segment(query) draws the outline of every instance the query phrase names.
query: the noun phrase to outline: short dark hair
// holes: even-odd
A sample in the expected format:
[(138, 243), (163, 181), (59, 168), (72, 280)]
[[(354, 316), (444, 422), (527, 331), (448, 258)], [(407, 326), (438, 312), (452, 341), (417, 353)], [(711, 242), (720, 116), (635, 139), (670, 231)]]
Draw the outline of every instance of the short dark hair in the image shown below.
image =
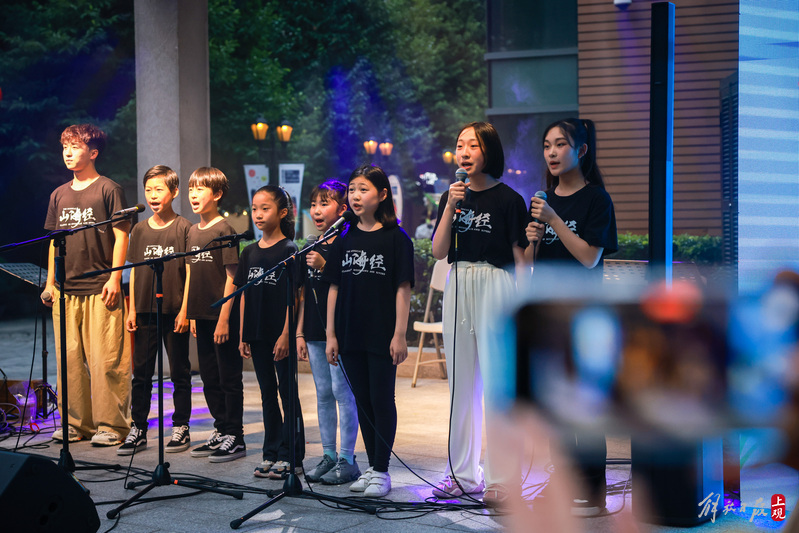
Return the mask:
[(193, 187), (202, 186), (209, 187), (215, 193), (221, 192), (223, 197), (227, 193), (229, 186), (228, 180), (222, 171), (213, 167), (200, 167), (193, 172), (189, 178), (188, 187)]
[(317, 198), (332, 200), (342, 205), (348, 205), (347, 190), (347, 186), (342, 182), (334, 178), (331, 178), (316, 186), (312, 191), (310, 195), (311, 202), (315, 202)]
[(99, 128), (91, 124), (80, 124), (78, 125), (72, 125), (68, 127), (62, 132), (60, 140), (62, 145), (77, 140), (87, 145), (91, 151), (94, 149), (98, 150), (98, 156), (104, 150), (107, 138), (106, 134)]
[(170, 189), (168, 190), (173, 191), (179, 187), (179, 178), (176, 172), (168, 166), (162, 165), (155, 165), (144, 174), (143, 180), (143, 184), (146, 188), (147, 183), (150, 179), (159, 177), (163, 178), (165, 185)]
[(362, 165), (354, 170), (350, 176), (348, 183), (359, 177), (363, 177), (373, 184), (379, 193), (384, 188), (387, 192), (386, 198), (380, 202), (375, 213), (375, 219), (385, 227), (390, 227), (398, 225), (399, 223), (394, 206), (390, 183), (386, 174), (380, 166), (368, 165)]
[(504, 153), (499, 135), (497, 131), (492, 124), (485, 122), (472, 122), (462, 127), (457, 136), (456, 141), (466, 129), (473, 128), (485, 160), (485, 165), (481, 172), (490, 175), (496, 179), (500, 179), (504, 171), (505, 163)]

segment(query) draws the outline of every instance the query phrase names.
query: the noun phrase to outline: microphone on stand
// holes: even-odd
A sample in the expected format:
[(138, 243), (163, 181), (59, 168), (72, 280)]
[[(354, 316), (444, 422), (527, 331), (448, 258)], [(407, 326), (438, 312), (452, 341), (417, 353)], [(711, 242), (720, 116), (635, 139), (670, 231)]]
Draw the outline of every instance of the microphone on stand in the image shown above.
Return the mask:
[(343, 214), (322, 236), (319, 240), (324, 240), (329, 237), (335, 234), (342, 225), (346, 222), (352, 223), (357, 221), (358, 218), (353, 211), (347, 210)]
[(145, 206), (142, 204), (137, 204), (136, 206), (120, 210), (111, 215), (115, 217), (118, 216), (128, 216), (139, 212), (143, 212), (145, 210)]
[(229, 241), (250, 240), (254, 239), (254, 234), (252, 230), (248, 230), (242, 233), (229, 235), (220, 236), (215, 238), (210, 242), (224, 242)]

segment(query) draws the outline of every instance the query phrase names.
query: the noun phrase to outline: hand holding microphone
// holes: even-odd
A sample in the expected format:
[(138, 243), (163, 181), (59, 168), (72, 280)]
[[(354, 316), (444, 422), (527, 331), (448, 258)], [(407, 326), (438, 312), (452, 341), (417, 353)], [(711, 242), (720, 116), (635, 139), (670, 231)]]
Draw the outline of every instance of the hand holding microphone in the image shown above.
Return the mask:
[(530, 212), (533, 218), (532, 222), (527, 227), (525, 233), (529, 242), (534, 243), (538, 242), (543, 237), (544, 227), (540, 217), (545, 209), (551, 209), (546, 202), (547, 196), (544, 191), (538, 191), (531, 200), (530, 207)]
[(450, 188), (450, 195), (451, 199), (457, 199), (455, 205), (456, 209), (455, 213), (460, 213), (463, 200), (465, 199), (467, 188), (465, 184), (468, 177), (467, 171), (463, 168), (459, 168), (455, 173), (456, 181)]
[(49, 307), (52, 307), (53, 303), (53, 296), (51, 292), (46, 289), (41, 293), (40, 297), (42, 301), (43, 304)]

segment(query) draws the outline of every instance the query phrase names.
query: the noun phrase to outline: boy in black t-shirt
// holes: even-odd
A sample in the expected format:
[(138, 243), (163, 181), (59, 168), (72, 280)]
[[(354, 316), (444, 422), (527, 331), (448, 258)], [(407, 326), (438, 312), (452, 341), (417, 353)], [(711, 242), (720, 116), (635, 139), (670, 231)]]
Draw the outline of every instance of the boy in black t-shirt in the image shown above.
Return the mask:
[[(205, 399), (214, 421), (215, 430), (204, 444), (191, 450), (192, 457), (210, 457), (210, 462), (226, 462), (246, 456), (246, 446), (243, 439), (243, 400), (242, 359), (239, 354), (239, 324), (238, 299), (229, 300), (219, 308), (211, 308), (212, 304), (235, 291), (233, 280), (237, 271), (238, 255), (236, 247), (225, 247), (190, 256), (186, 262), (188, 282), (187, 311), (192, 333), (197, 339), (198, 358)], [(189, 180), (189, 195), (193, 212), (200, 215), (201, 221), (190, 228), (187, 245), (190, 251), (214, 247), (213, 239), (236, 233), (218, 212), (218, 203), (228, 189), (227, 177), (219, 170), (211, 167), (201, 167), (193, 172)]]
[[(61, 405), (62, 397), (59, 390), (59, 410), (62, 417), (68, 416), (68, 435), (64, 436), (61, 427), (53, 433), (53, 440), (76, 441), (91, 435), (92, 445), (109, 446), (121, 443), (120, 435), (127, 434), (130, 426), (129, 414), (131, 367), (129, 339), (124, 330), (124, 300), (121, 285), (121, 270), (83, 279), (76, 277), (85, 272), (122, 266), (128, 242), (129, 220), (122, 218), (111, 224), (77, 232), (66, 237), (65, 276), (64, 287), (55, 288), (55, 248), (50, 246), (45, 292), (53, 296), (43, 304), (53, 307), (56, 351), (60, 351), (60, 307), (57, 303), (62, 288), (65, 295), (67, 369), (61, 369), (61, 359), (57, 358), (59, 385), (62, 371), (67, 371), (69, 398), (68, 406)], [(114, 213), (126, 207), (124, 192), (118, 184), (96, 172), (95, 161), (107, 142), (105, 133), (89, 123), (67, 127), (61, 137), (65, 165), (73, 174), (73, 179), (55, 189), (50, 198), (45, 227), (48, 231), (70, 229), (110, 219)]]
[[(157, 357), (157, 307), (153, 296), (155, 288), (155, 274), (150, 266), (138, 266), (131, 271), (129, 309), (126, 327), (135, 337), (133, 358), (132, 411), (133, 422), (129, 434), (117, 451), (117, 455), (130, 455), (147, 447), (147, 420), (150, 409), (153, 376)], [(191, 385), (186, 290), (186, 271), (183, 257), (163, 262), (162, 285), (163, 289), (162, 320), (163, 341), (169, 361), (174, 407), (172, 437), (165, 447), (165, 452), (178, 452), (188, 449), (190, 441), (189, 422), (191, 407)], [(147, 203), (153, 211), (153, 216), (133, 228), (127, 258), (130, 263), (137, 263), (185, 251), (190, 222), (173, 211), (172, 202), (179, 193), (179, 178), (171, 168), (157, 164), (146, 172), (143, 181)]]

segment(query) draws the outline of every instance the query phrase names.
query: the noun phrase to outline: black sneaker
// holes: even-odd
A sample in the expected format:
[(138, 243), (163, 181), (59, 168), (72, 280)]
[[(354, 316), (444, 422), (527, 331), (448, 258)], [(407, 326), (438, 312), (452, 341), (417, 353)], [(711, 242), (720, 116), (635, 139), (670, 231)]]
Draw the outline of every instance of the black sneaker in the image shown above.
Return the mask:
[(222, 444), (224, 436), (217, 431), (215, 430), (209, 437), (206, 443), (191, 450), (190, 455), (193, 457), (207, 457), (214, 453)]
[(220, 447), (210, 455), (209, 461), (213, 463), (231, 461), (237, 459), (246, 455), (246, 445), (241, 435), (226, 435), (222, 437), (223, 441)]
[(181, 425), (179, 426), (173, 426), (171, 440), (165, 445), (165, 452), (170, 453), (180, 452), (189, 448), (190, 444), (190, 440), (189, 425)]
[(117, 455), (124, 456), (132, 455), (147, 448), (146, 429), (140, 429), (135, 424), (131, 424), (130, 430), (124, 442), (117, 450)]

